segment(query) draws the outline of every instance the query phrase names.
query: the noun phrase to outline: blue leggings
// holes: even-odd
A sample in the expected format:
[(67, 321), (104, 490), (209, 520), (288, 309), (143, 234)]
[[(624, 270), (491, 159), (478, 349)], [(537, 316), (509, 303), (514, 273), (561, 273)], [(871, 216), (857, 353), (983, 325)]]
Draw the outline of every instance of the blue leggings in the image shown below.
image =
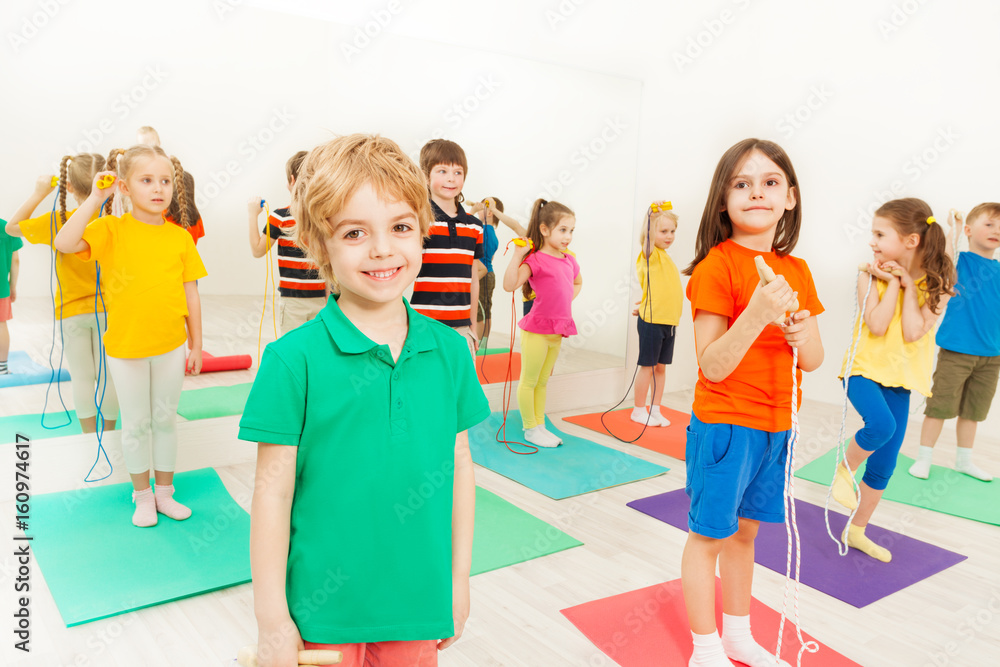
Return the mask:
[(885, 387), (867, 378), (860, 376), (851, 376), (848, 385), (848, 399), (864, 420), (864, 427), (855, 434), (855, 440), (860, 448), (871, 453), (867, 461), (863, 481), (873, 490), (884, 490), (895, 468), (899, 451), (905, 435), (909, 408), (909, 390), (897, 387)]

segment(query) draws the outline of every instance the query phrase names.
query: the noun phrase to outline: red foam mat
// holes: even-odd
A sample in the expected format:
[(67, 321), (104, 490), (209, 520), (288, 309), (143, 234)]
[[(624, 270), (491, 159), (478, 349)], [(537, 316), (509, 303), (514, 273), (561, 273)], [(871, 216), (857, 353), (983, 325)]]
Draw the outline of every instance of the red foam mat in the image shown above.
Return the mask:
[[(693, 649), (680, 578), (672, 581), (586, 603), (562, 610), (567, 619), (604, 653), (622, 667), (659, 667), (663, 665), (687, 665)], [(757, 600), (751, 599), (751, 622), (754, 638), (772, 652), (776, 645), (780, 614)], [(820, 643), (819, 653), (803, 653), (802, 665), (809, 667), (860, 667), (858, 664)], [(784, 627), (781, 657), (792, 665), (796, 665), (796, 655), (800, 647), (793, 624), (789, 618)], [(722, 627), (721, 582), (716, 578), (716, 611), (718, 627)], [(804, 632), (806, 641), (816, 639)]]
[(661, 406), (661, 413), (671, 422), (669, 427), (658, 427), (648, 426), (643, 433), (643, 425), (630, 420), (631, 408), (609, 412), (605, 415), (603, 425), (601, 419), (602, 413), (593, 413), (567, 417), (563, 420), (576, 424), (602, 434), (609, 435), (608, 430), (616, 437), (625, 441), (631, 441), (642, 433), (641, 437), (632, 444), (681, 460), (685, 460), (686, 428), (690, 420), (690, 414), (677, 411)]
[(252, 359), (250, 355), (237, 355), (216, 357), (206, 352), (202, 352), (202, 373), (241, 370), (249, 369), (252, 364)]
[(521, 366), (521, 355), (516, 352), (503, 354), (494, 354), (476, 357), (475, 363), (480, 384), (503, 383), (507, 374), (508, 360), (510, 360), (511, 368), (511, 381), (515, 382), (519, 379)]

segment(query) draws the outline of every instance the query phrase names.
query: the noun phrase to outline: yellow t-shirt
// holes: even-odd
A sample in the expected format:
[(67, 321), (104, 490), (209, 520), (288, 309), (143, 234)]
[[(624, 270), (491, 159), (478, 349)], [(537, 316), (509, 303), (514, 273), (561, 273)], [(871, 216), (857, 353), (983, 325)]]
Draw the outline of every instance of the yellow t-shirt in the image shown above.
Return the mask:
[[(934, 350), (934, 332), (929, 332), (915, 342), (906, 343), (903, 339), (902, 324), (903, 292), (901, 288), (892, 319), (884, 336), (874, 336), (862, 320), (860, 338), (851, 369), (851, 376), (861, 375), (886, 387), (901, 387), (930, 397)], [(915, 281), (918, 288), (918, 303), (922, 308), (926, 299), (925, 278)], [(886, 282), (875, 279), (876, 287), (881, 298), (888, 286)], [(850, 351), (850, 347), (845, 353), (839, 378), (843, 378)], [(855, 321), (855, 335), (852, 341), (857, 340), (857, 330)]]
[[(641, 251), (637, 257), (636, 265), (638, 279), (642, 289), (642, 300), (639, 307), (639, 317), (646, 323), (677, 326), (679, 322), (682, 310), (683, 296), (678, 269), (665, 250), (654, 246), (648, 262), (649, 279), (647, 284), (647, 262)], [(648, 290), (652, 292), (653, 296), (651, 305)]]
[(86, 227), (82, 238), (89, 244), (89, 249), (76, 253), (81, 259), (101, 262), (102, 288), (107, 306), (108, 328), (104, 338), (107, 355), (118, 358), (141, 358), (159, 355), (177, 348), (186, 341), (185, 318), (188, 313), (184, 283), (204, 277), (207, 273), (189, 233), (176, 225), (164, 222), (157, 225), (145, 224), (127, 213), (121, 218), (110, 216), (100, 217)]
[[(55, 317), (62, 319), (77, 315), (94, 313), (97, 276), (96, 264), (83, 261), (74, 255), (56, 252), (56, 274), (58, 278), (54, 300)], [(26, 240), (33, 244), (44, 244), (52, 247), (53, 225), (56, 224), (56, 232), (63, 227), (61, 215), (56, 211), (54, 224), (52, 212), (20, 222), (19, 227)], [(104, 312), (104, 308), (98, 300), (95, 312)], [(67, 220), (77, 209), (65, 213)], [(96, 212), (91, 221), (98, 216)]]

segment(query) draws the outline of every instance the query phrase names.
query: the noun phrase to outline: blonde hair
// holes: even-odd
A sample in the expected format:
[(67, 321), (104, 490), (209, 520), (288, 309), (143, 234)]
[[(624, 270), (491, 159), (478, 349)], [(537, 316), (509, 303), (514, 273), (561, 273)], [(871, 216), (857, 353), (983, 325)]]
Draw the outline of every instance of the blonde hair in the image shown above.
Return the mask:
[(331, 221), (363, 185), (370, 184), (380, 199), (403, 202), (413, 210), (417, 217), (421, 236), (427, 236), (432, 219), (426, 180), (418, 167), (394, 141), (378, 135), (353, 134), (336, 138), (310, 151), (301, 166), (292, 191), (292, 213), (295, 220), (295, 242), (317, 266), (320, 276), (333, 286), (337, 285), (325, 243), (332, 233)]
[[(157, 131), (152, 126), (142, 126), (137, 131), (137, 139), (143, 138), (145, 140), (141, 142), (145, 145), (160, 146), (160, 138)], [(147, 141), (150, 139), (155, 141)]]
[(66, 206), (67, 185), (71, 185), (78, 196), (84, 198), (90, 195), (95, 175), (105, 168), (106, 161), (104, 157), (95, 153), (85, 153), (74, 156), (65, 155), (60, 162), (59, 185), (60, 183), (59, 200), (60, 219), (63, 224), (67, 221)]
[[(189, 220), (188, 207), (188, 195), (184, 179), (184, 171), (178, 159), (173, 156), (168, 156), (161, 147), (144, 144), (139, 144), (127, 149), (113, 149), (107, 159), (107, 168), (115, 173), (118, 178), (127, 180), (138, 158), (149, 157), (162, 157), (168, 160), (172, 167), (172, 183), (177, 195), (177, 202), (180, 208), (180, 218), (177, 222), (186, 230), (194, 221)], [(108, 197), (104, 210), (105, 215), (111, 215), (113, 195)]]
[(286, 181), (291, 183), (294, 178), (297, 178), (298, 173), (303, 161), (307, 155), (307, 151), (299, 151), (286, 161)]
[(676, 229), (679, 222), (678, 216), (672, 211), (660, 211), (654, 212), (648, 217), (648, 225), (647, 219), (643, 219), (640, 226), (639, 243), (641, 248), (645, 248), (647, 244), (647, 234), (650, 229), (658, 229), (658, 225), (661, 220), (666, 219), (672, 220)]
[(978, 205), (969, 212), (966, 217), (965, 224), (971, 226), (979, 217), (984, 216), (991, 218), (1000, 218), (1000, 203), (987, 202)]
[(955, 267), (946, 250), (946, 239), (943, 227), (932, 220), (932, 210), (926, 202), (917, 198), (903, 198), (885, 202), (873, 215), (888, 219), (901, 238), (911, 235), (917, 235), (919, 239), (916, 254), (926, 275), (925, 281), (926, 301), (932, 311), (938, 313), (938, 306), (942, 295), (954, 296), (953, 288), (957, 279)]

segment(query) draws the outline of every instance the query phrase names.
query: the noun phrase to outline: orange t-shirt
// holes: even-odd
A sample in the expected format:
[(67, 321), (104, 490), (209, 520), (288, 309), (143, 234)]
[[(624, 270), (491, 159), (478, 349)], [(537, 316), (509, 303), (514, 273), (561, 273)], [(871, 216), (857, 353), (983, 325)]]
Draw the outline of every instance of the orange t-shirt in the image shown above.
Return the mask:
[[(768, 325), (757, 338), (734, 370), (722, 382), (712, 382), (706, 379), (700, 368), (693, 406), (694, 415), (703, 422), (732, 424), (769, 432), (779, 432), (789, 429), (791, 424), (792, 351), (778, 327)], [(691, 302), (693, 318), (702, 310), (727, 317), (729, 328), (745, 309), (760, 280), (753, 260), (760, 254), (776, 274), (782, 275), (798, 294), (799, 307), (816, 316), (823, 312), (810, 271), (805, 261), (791, 256), (781, 257), (774, 252), (762, 253), (742, 246), (731, 240), (727, 240), (712, 249), (695, 268), (687, 287), (687, 296)], [(796, 370), (798, 381), (801, 387), (801, 370)], [(801, 406), (801, 388), (797, 398)]]
[[(205, 236), (205, 232), (202, 218), (199, 217), (197, 221), (191, 224), (187, 229), (196, 245), (198, 240), (199, 239)], [(163, 217), (165, 221), (169, 222), (181, 227), (181, 223), (170, 216), (164, 213)]]

